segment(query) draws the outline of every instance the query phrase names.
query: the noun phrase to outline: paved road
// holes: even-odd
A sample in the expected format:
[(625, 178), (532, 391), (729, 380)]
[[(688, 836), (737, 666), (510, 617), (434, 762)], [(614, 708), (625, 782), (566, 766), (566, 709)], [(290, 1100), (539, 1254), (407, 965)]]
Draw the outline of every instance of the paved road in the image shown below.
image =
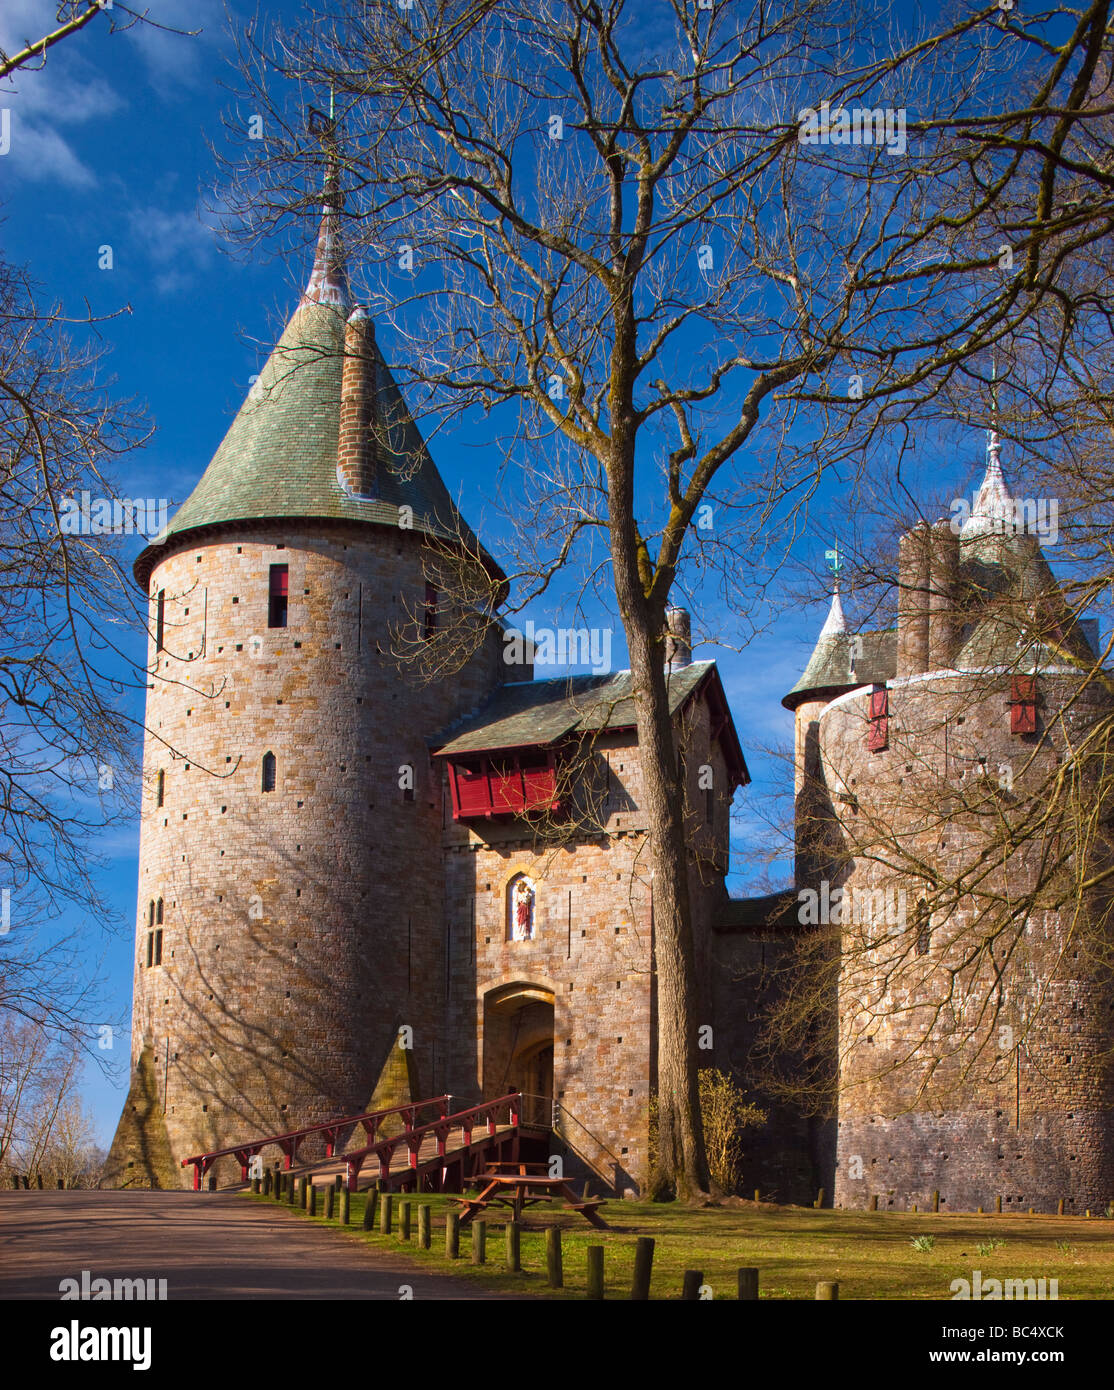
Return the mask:
[(400, 1286), (410, 1285), (415, 1301), (507, 1298), (448, 1275), (432, 1275), (333, 1231), (312, 1226), (308, 1220), (277, 1205), (254, 1202), (234, 1194), (178, 1192), (54, 1192), (0, 1192), (0, 1299), (58, 1299), (60, 1281), (89, 1269), (91, 1277), (167, 1279), (167, 1299), (400, 1299)]

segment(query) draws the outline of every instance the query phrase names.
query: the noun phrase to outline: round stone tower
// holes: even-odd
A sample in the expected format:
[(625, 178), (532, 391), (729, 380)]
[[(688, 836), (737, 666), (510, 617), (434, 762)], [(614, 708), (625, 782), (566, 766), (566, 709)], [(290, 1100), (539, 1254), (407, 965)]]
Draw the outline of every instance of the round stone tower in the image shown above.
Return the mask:
[[(427, 740), (482, 700), (502, 678), (498, 632), (492, 627), (471, 662), (448, 678), (424, 684), (410, 678), (394, 657), (402, 630), (419, 647), (449, 618), (424, 561), (432, 537), (462, 544), (502, 580), (458, 515), (377, 348), (370, 319), (350, 306), (334, 211), (326, 205), (309, 287), (204, 475), (161, 539), (141, 553), (134, 571), (150, 595), (150, 634), (132, 1046), (133, 1081), (109, 1159), (108, 1182), (184, 1186), (183, 1158), (262, 1133), (284, 1131), (437, 1088), (445, 1065), (443, 884), (438, 852), (442, 818), (440, 782), (432, 774)], [(403, 1054), (395, 1044), (402, 1024), (413, 1029), (413, 1047)]]
[[(1026, 1209), (1102, 1209), (1114, 1196), (1114, 1098), (1109, 1067), (1114, 1031), (1110, 1003), (1109, 904), (1080, 889), (1080, 865), (1106, 863), (1106, 824), (1094, 782), (1111, 703), (1093, 674), (1096, 656), (1064, 601), (1023, 512), (1008, 495), (993, 440), (987, 474), (969, 518), (956, 535), (949, 522), (915, 528), (902, 542), (897, 633), (831, 634), (786, 704), (806, 712), (810, 726), (799, 746), (799, 831), (813, 848), (797, 886), (815, 891), (819, 920), (838, 929), (838, 1138), (834, 1201), (847, 1207), (927, 1205), (939, 1193), (942, 1210)], [(846, 675), (846, 658), (856, 644), (860, 661), (857, 681)]]

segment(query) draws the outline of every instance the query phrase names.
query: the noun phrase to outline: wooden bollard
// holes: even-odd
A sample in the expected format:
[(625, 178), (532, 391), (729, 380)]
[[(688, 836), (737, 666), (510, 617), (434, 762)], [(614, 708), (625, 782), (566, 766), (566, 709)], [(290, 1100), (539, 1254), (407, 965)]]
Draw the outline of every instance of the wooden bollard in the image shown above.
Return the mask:
[(334, 1219), (336, 1190), (334, 1185), (329, 1185), (326, 1190), (325, 1199), (325, 1219), (330, 1220)]
[(563, 1288), (563, 1282), (562, 1239), (561, 1230), (558, 1226), (549, 1226), (546, 1230), (546, 1257), (548, 1286), (552, 1288)]
[(755, 1203), (760, 1203), (760, 1189), (756, 1188), (754, 1191), (754, 1199)]
[(41, 1171), (37, 1173), (37, 1189), (41, 1191), (44, 1190), (44, 1180)]
[(997, 1214), (1001, 1214), (1002, 1210), (1002, 1196), (998, 1195), (996, 1198), (996, 1205), (995, 1209)]
[(259, 1194), (262, 1189), (262, 1180), (258, 1177), (253, 1177), (251, 1180), (251, 1190), (253, 1194)]
[(819, 1189), (817, 1197), (813, 1205), (817, 1209), (823, 1208), (825, 1196), (825, 1189)]
[(262, 1192), (264, 1196), (270, 1196), (272, 1189), (272, 1171), (265, 1168), (262, 1181)]
[(30, 1183), (29, 1176), (26, 1174), (22, 1175), (22, 1180), (23, 1190), (30, 1190)]
[(870, 1198), (869, 1210), (875, 1213), (878, 1209), (878, 1194), (872, 1194)]
[(1065, 1209), (1065, 1202), (1063, 1198), (1058, 1199), (1057, 1214), (1059, 1216), (1063, 1216)]
[(310, 1217), (316, 1217), (317, 1211), (317, 1190), (311, 1180), (309, 1185), (308, 1194), (308, 1209)]
[(759, 1272), (757, 1268), (747, 1267), (737, 1269), (737, 1285), (738, 1291), (737, 1296), (739, 1301), (756, 1301), (759, 1297)]
[(382, 1194), (379, 1215), (379, 1230), (380, 1234), (390, 1235), (392, 1231), (393, 1203), (393, 1194), (386, 1192)]
[(334, 1191), (338, 1197), (342, 1186), (343, 1174), (341, 1173), (336, 1173), (334, 1180)]
[(940, 1195), (938, 1190), (934, 1190), (933, 1195), (933, 1212), (938, 1213), (940, 1209)]
[(486, 1221), (481, 1219), (473, 1222), (472, 1229), (471, 1263), (475, 1265), (483, 1265), (486, 1260)]
[[(217, 1190), (217, 1179), (215, 1171), (209, 1174), (208, 1183), (208, 1189), (211, 1193)], [(41, 1185), (41, 1178), (40, 1180), (40, 1187)]]
[(57, 1186), (58, 1190), (65, 1190), (65, 1180), (60, 1177), (57, 1180)]
[(507, 1269), (512, 1272), (517, 1272), (521, 1271), (520, 1248), (520, 1225), (514, 1220), (506, 1223), (505, 1230), (505, 1264)]
[(346, 1225), (350, 1224), (350, 1192), (347, 1184), (341, 1189), (340, 1200), (340, 1218), (341, 1224)]
[(838, 1281), (819, 1281), (816, 1286), (815, 1300), (838, 1301), (839, 1291), (839, 1285)]
[(374, 1229), (379, 1195), (378, 1183), (374, 1183), (368, 1190), (363, 1220), (363, 1230), (368, 1231)]
[(288, 1173), (286, 1177), (285, 1194), (287, 1203), (293, 1205), (296, 1200), (296, 1185), (294, 1173)]
[(604, 1299), (604, 1246), (589, 1246), (586, 1251), (587, 1259), (587, 1288), (586, 1297), (590, 1300), (600, 1301)]
[(426, 1250), (431, 1249), (431, 1217), (432, 1209), (429, 1204), (420, 1204), (418, 1208), (418, 1235), (419, 1247)]
[(911, 1209), (913, 1213), (917, 1213), (918, 1212), (918, 1208), (917, 1204), (913, 1204)]
[(456, 1211), (449, 1211), (446, 1215), (445, 1238), (445, 1250), (446, 1258), (454, 1260), (459, 1258), (459, 1246), (460, 1214)]
[(1029, 1215), (1034, 1215), (1035, 1211), (1034, 1207), (1030, 1206), (1031, 1207), (1027, 1210)]
[(20, 1177), (16, 1174), (12, 1174), (12, 1181), (13, 1189), (19, 1190), (20, 1186)]
[(401, 1201), (399, 1209), (399, 1241), (409, 1241), (411, 1237), (411, 1215), (412, 1203), (408, 1201)]
[(648, 1237), (638, 1237), (636, 1245), (631, 1297), (631, 1301), (647, 1301), (649, 1297), (655, 1239)]
[(307, 1178), (303, 1175), (297, 1179), (297, 1204), (300, 1209), (305, 1209), (307, 1204)]
[(984, 1207), (981, 1206), (977, 1207), (977, 1214), (983, 1214), (983, 1208)]
[(681, 1297), (682, 1301), (700, 1301), (700, 1290), (703, 1283), (703, 1271), (684, 1270)]

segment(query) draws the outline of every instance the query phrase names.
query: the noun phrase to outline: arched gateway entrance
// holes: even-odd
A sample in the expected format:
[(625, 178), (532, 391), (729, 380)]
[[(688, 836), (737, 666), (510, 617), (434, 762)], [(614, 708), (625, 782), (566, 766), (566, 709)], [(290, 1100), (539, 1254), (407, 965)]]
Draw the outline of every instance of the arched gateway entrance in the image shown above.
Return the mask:
[(525, 982), (514, 982), (489, 990), (483, 998), (483, 1087), (485, 1098), (491, 1098), (518, 1090), (531, 1097), (542, 1098), (527, 1104), (525, 1118), (546, 1121), (548, 1108), (542, 1101), (551, 1101), (554, 1093), (554, 997), (552, 991), (543, 986)]

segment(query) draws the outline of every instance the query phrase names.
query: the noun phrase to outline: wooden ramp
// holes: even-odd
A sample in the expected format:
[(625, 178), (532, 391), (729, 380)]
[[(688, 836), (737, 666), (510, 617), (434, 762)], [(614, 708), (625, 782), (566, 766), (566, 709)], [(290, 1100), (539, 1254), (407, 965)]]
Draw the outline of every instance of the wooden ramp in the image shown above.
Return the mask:
[[(193, 1188), (198, 1191), (218, 1158), (233, 1157), (241, 1168), (240, 1187), (263, 1172), (265, 1149), (276, 1146), (282, 1153), (284, 1170), (305, 1174), (316, 1184), (326, 1185), (342, 1174), (353, 1191), (377, 1181), (382, 1190), (459, 1191), (491, 1161), (517, 1160), (523, 1133), (542, 1138), (548, 1131), (541, 1125), (522, 1123), (522, 1093), (516, 1092), (464, 1109), (452, 1109), (452, 1097), (448, 1095), (356, 1116), (343, 1117), (301, 1130), (253, 1138), (232, 1146), (183, 1159), (181, 1165), (194, 1167)], [(304, 1160), (300, 1151), (305, 1141), (324, 1142), (325, 1155), (318, 1159)], [(380, 1129), (388, 1118), (403, 1125), (401, 1133), (380, 1138)], [(352, 1146), (358, 1127), (363, 1129), (365, 1144)], [(214, 1172), (209, 1181), (210, 1190), (216, 1188)], [(432, 1111), (434, 1118), (422, 1119)]]

